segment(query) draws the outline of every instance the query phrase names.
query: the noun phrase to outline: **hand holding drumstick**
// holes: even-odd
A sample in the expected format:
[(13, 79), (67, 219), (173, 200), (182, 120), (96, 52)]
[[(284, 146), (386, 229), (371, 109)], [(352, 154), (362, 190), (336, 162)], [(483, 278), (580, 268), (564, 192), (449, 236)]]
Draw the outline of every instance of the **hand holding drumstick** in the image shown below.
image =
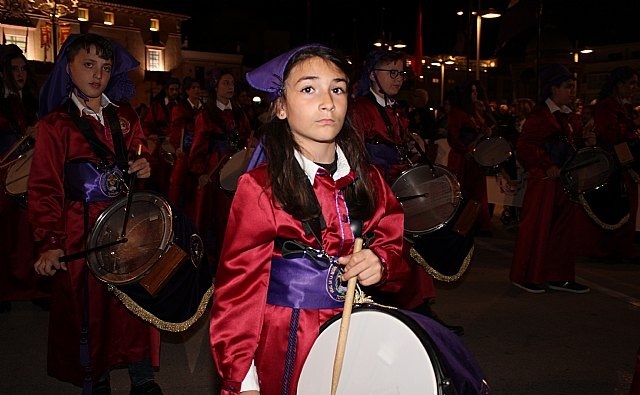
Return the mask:
[(367, 249), (362, 250), (363, 240), (360, 238), (356, 238), (353, 251), (353, 254), (339, 258), (338, 263), (345, 266), (345, 271), (342, 275), (343, 280), (348, 280), (348, 284), (345, 299), (344, 307), (334, 362), (331, 394), (335, 395), (337, 388), (343, 363), (350, 318), (354, 300), (356, 284), (359, 281), (362, 285), (366, 286), (375, 284), (381, 280), (383, 268), (381, 261), (371, 250)]

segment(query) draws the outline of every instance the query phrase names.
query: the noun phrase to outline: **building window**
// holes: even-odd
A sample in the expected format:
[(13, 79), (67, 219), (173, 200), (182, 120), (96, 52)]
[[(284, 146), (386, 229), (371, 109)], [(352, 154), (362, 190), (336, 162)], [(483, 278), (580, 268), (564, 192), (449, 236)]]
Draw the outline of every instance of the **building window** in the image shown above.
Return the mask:
[(159, 31), (159, 20), (157, 19), (151, 18), (150, 21), (150, 28), (149, 26), (150, 31)]
[(77, 17), (78, 21), (85, 22), (89, 20), (89, 12), (87, 8), (78, 8), (77, 11)]
[(104, 14), (104, 24), (107, 25), (113, 25), (115, 20), (114, 13), (105, 11)]
[(164, 53), (162, 49), (154, 48), (147, 48), (147, 70), (152, 71), (164, 71)]
[(27, 52), (27, 35), (6, 33), (5, 32), (6, 44), (14, 44), (17, 46), (25, 53)]

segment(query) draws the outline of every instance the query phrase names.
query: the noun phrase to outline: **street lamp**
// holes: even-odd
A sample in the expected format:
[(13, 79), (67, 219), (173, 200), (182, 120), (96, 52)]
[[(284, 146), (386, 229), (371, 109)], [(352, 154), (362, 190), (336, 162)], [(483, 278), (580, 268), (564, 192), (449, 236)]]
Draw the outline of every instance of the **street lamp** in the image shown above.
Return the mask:
[(53, 52), (53, 59), (56, 60), (58, 48), (58, 20), (59, 18), (75, 12), (78, 6), (78, 0), (28, 0), (32, 4), (32, 8), (36, 9), (45, 15), (50, 16), (52, 28)]
[(480, 67), (480, 53), (481, 31), (482, 18), (489, 19), (493, 19), (498, 18), (502, 15), (493, 9), (490, 9), (486, 11), (479, 11), (475, 12), (476, 16), (476, 62), (475, 79), (479, 81)]

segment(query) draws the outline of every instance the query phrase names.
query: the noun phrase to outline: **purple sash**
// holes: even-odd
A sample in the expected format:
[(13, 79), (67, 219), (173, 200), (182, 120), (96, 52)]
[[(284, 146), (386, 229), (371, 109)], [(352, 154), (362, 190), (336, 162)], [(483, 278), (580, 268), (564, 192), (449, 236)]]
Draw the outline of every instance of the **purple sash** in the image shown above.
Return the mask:
[(303, 257), (290, 259), (284, 258), (274, 258), (272, 262), (267, 299), (268, 304), (303, 309), (325, 309), (340, 308), (344, 306), (344, 296), (346, 292), (346, 288), (339, 279), (340, 271), (337, 266), (331, 265), (327, 268), (321, 267), (309, 259)]
[(87, 162), (65, 163), (65, 192), (69, 200), (88, 202), (101, 202), (114, 200), (121, 195), (123, 179), (123, 172), (116, 166), (106, 169), (102, 171), (98, 170), (94, 164)]

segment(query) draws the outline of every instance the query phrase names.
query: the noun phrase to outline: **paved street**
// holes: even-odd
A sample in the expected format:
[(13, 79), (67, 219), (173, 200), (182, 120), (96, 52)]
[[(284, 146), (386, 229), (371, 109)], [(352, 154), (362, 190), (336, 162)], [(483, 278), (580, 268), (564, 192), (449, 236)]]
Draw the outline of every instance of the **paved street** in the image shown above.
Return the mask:
[[(582, 258), (577, 267), (578, 280), (591, 287), (592, 292), (580, 295), (558, 292), (531, 294), (512, 286), (507, 279), (516, 229), (507, 229), (496, 219), (493, 238), (477, 238), (474, 261), (462, 280), (452, 284), (438, 283), (438, 297), (434, 309), (446, 322), (465, 326), (465, 333), (462, 339), (474, 355), (483, 369), (495, 395), (627, 395), (636, 354), (640, 341), (640, 265), (597, 263)], [(0, 359), (0, 395), (39, 394), (59, 395), (80, 394), (80, 389), (47, 377), (45, 367), (47, 314), (28, 302), (14, 303), (10, 313), (0, 315)], [(166, 395), (197, 395), (214, 394), (215, 385), (208, 345), (206, 318), (184, 334), (164, 334), (161, 368), (156, 376)], [(113, 373), (113, 395), (127, 395), (129, 390), (127, 372), (122, 370)]]

